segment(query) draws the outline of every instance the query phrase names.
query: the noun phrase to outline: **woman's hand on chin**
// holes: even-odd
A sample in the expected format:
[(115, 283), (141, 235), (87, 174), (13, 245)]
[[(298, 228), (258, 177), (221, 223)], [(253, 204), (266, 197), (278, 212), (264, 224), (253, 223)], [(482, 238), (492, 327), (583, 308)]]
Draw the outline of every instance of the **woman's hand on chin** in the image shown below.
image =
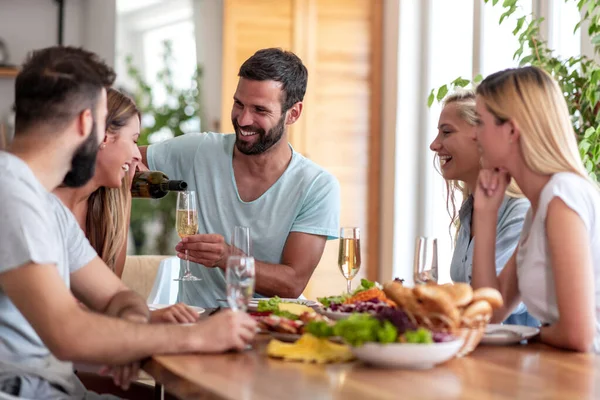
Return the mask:
[(506, 190), (510, 182), (511, 178), (506, 170), (496, 169), (484, 169), (480, 170), (474, 194), (474, 209), (479, 212), (488, 213), (486, 212), (497, 214), (498, 210), (503, 202)]

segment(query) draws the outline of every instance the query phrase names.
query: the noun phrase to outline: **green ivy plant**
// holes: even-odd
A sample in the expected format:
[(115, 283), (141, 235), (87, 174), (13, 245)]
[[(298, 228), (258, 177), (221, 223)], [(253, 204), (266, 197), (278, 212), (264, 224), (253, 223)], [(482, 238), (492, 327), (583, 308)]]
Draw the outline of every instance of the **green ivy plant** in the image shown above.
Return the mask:
[[(170, 131), (174, 137), (182, 135), (186, 131), (185, 127), (191, 120), (199, 118), (201, 114), (200, 95), (200, 80), (202, 76), (202, 68), (198, 66), (190, 82), (190, 86), (182, 89), (175, 86), (173, 80), (173, 65), (176, 61), (173, 56), (172, 43), (166, 40), (163, 44), (162, 67), (158, 72), (156, 78), (156, 83), (151, 86), (143, 76), (141, 72), (134, 64), (131, 56), (126, 56), (127, 75), (133, 80), (135, 86), (131, 94), (142, 114), (142, 130), (138, 141), (138, 145), (147, 145), (152, 143), (152, 137), (159, 132)], [(175, 238), (175, 218), (176, 196), (173, 192), (160, 200), (142, 199), (133, 199), (132, 206), (130, 228), (134, 241), (136, 254), (142, 254), (152, 252), (159, 254), (168, 254), (173, 252), (173, 242)], [(153, 247), (147, 242), (147, 231), (149, 222), (158, 222), (160, 229)], [(152, 94), (158, 87), (162, 87), (167, 95), (166, 101), (162, 104), (156, 104)]]
[[(520, 66), (533, 65), (541, 68), (548, 72), (558, 81), (566, 100), (577, 137), (581, 156), (587, 170), (592, 178), (598, 181), (600, 177), (600, 170), (598, 166), (600, 158), (600, 67), (594, 60), (584, 56), (562, 58), (549, 48), (546, 41), (540, 36), (540, 28), (543, 18), (537, 18), (533, 14), (520, 16), (512, 33), (518, 40), (519, 45), (513, 56)], [(574, 33), (580, 28), (583, 21), (589, 22), (588, 32), (596, 54), (600, 53), (600, 0), (564, 0), (576, 2), (580, 12), (585, 11), (582, 19), (574, 28)], [(436, 100), (441, 102), (450, 91), (479, 83), (483, 77), (479, 75), (470, 80), (460, 77), (451, 82), (431, 91), (428, 98), (428, 107)], [(499, 23), (504, 23), (506, 18), (522, 10), (518, 0), (505, 0), (500, 4), (499, 0), (483, 0), (487, 4), (491, 2), (491, 6), (501, 6), (503, 10)]]

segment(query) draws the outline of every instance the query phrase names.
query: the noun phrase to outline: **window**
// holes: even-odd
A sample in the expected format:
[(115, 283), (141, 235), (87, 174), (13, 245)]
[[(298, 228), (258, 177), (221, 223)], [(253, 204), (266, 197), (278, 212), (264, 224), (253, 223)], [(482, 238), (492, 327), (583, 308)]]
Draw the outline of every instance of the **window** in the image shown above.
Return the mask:
[(577, 7), (577, 2), (554, 1), (552, 9), (552, 16), (550, 28), (550, 46), (562, 57), (567, 58), (577, 56), (581, 54), (581, 29), (574, 32), (574, 28), (580, 20), (581, 16)]
[[(174, 85), (179, 88), (185, 88), (189, 87), (196, 68), (196, 46), (194, 34), (194, 27), (192, 21), (186, 21), (150, 30), (143, 34), (144, 69), (145, 77), (150, 85), (159, 89), (163, 89), (159, 86), (155, 86), (157, 74), (163, 67), (163, 63), (162, 59), (164, 51), (163, 42), (170, 41), (172, 46), (173, 56), (175, 61), (172, 67)], [(158, 104), (163, 104), (166, 100), (166, 93), (162, 90), (154, 90), (154, 101)]]
[[(173, 61), (171, 66), (173, 85), (180, 90), (191, 86), (197, 63), (195, 34), (192, 3), (188, 0), (117, 0), (117, 55), (116, 66), (118, 78), (117, 86), (132, 90), (134, 83), (127, 75), (127, 69), (124, 61), (126, 56), (131, 55), (133, 59), (133, 63), (141, 72), (143, 77), (152, 88), (153, 101), (155, 105), (162, 105), (170, 100), (163, 85), (157, 83), (157, 75), (164, 67), (163, 57), (165, 49), (164, 42), (168, 40), (171, 44)], [(189, 119), (181, 129), (186, 132), (200, 131), (200, 118)], [(150, 139), (152, 143), (171, 138), (173, 133), (165, 127), (163, 130), (154, 133)], [(142, 126), (152, 126), (154, 122), (152, 115), (143, 115)]]
[(529, 16), (532, 12), (532, 4), (531, 0), (521, 0), (518, 2), (519, 10), (499, 24), (499, 22), (504, 10), (500, 1), (495, 7), (490, 4), (482, 4), (481, 33), (481, 73), (484, 77), (495, 72), (505, 69), (518, 66), (517, 62), (513, 60), (513, 56), (518, 47), (518, 39), (511, 33), (515, 28), (517, 23), (517, 19), (523, 16)]
[[(455, 0), (451, 2), (444, 0), (435, 0), (431, 9), (430, 49), (431, 53), (429, 72), (430, 87), (438, 87), (455, 79), (460, 76), (468, 79), (472, 78), (473, 51), (473, 22), (474, 4), (472, 0)], [(439, 282), (450, 282), (449, 268), (453, 250), (449, 227), (450, 219), (446, 209), (446, 187), (444, 179), (434, 167), (434, 153), (430, 151), (429, 146), (437, 134), (437, 128), (441, 107), (436, 100), (429, 111), (427, 125), (427, 140), (423, 147), (427, 185), (424, 204), (425, 229), (426, 235), (437, 238), (438, 242)]]

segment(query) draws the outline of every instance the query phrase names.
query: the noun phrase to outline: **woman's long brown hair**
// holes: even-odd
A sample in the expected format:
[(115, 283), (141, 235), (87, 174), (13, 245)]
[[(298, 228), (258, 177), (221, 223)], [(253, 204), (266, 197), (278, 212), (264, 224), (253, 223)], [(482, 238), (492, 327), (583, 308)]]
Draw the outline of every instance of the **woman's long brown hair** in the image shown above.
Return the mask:
[[(113, 188), (101, 187), (91, 194), (88, 200), (88, 209), (86, 217), (86, 235), (90, 243), (105, 263), (115, 272), (116, 262), (120, 252), (126, 242), (128, 213), (130, 208), (131, 198), (129, 183), (129, 174), (135, 171), (130, 171), (124, 178), (120, 188)], [(107, 91), (108, 112), (106, 122), (107, 135), (118, 135), (121, 128), (134, 116), (141, 118), (140, 113), (132, 99), (120, 92), (112, 88)]]

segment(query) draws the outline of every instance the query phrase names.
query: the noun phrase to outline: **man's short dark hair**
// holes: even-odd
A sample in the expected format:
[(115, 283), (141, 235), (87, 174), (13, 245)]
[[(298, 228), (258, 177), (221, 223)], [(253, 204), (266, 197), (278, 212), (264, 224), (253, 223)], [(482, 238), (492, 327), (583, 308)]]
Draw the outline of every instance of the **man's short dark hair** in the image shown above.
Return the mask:
[(79, 114), (86, 109), (94, 111), (102, 89), (110, 87), (115, 79), (115, 72), (95, 54), (80, 48), (56, 46), (31, 52), (16, 79), (15, 90), (15, 136), (41, 124), (50, 125), (56, 129), (60, 129), (70, 122)]
[(258, 51), (241, 65), (238, 76), (246, 79), (259, 81), (272, 80), (282, 83), (283, 96), (281, 100), (282, 108), (282, 112), (286, 111), (296, 103), (303, 100), (306, 90), (308, 75), (307, 70), (298, 56), (291, 52), (283, 50), (279, 48), (266, 48)]

